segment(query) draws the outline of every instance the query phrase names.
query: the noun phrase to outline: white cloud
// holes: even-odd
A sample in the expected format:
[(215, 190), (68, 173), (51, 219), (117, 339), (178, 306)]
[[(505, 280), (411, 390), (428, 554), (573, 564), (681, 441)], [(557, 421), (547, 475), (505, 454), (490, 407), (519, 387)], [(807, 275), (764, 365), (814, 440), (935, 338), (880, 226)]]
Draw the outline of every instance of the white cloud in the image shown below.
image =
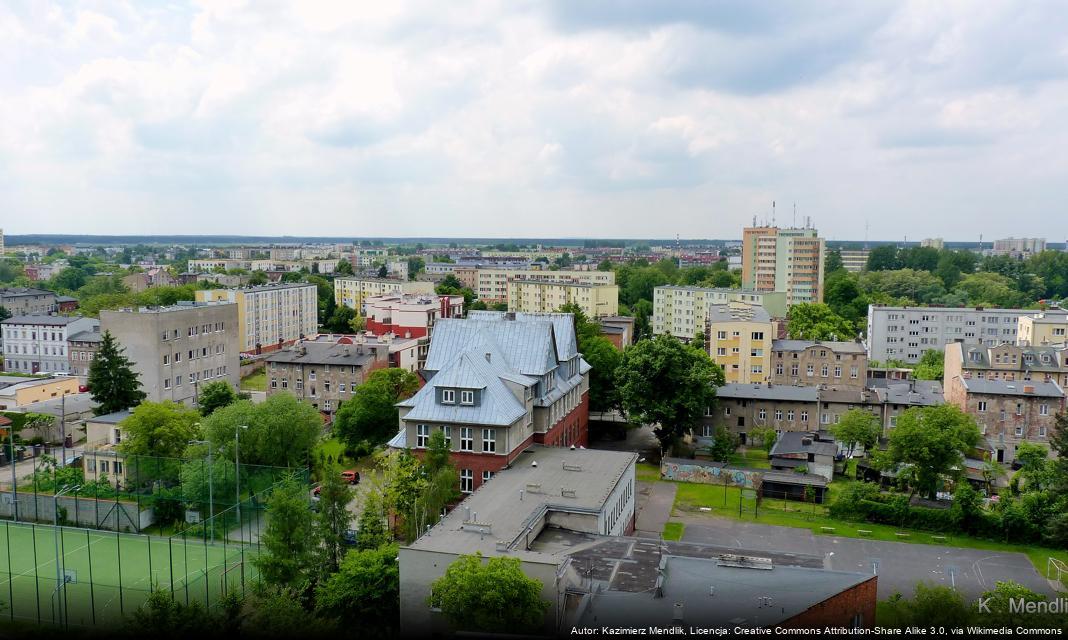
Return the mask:
[[(220, 1), (150, 5), (118, 1), (0, 7), (0, 93), (0, 209), (5, 232), (313, 234), (317, 235), (632, 236), (737, 237), (754, 214), (766, 215), (772, 201), (795, 202), (830, 238), (861, 238), (867, 219), (872, 237), (1064, 235), (1062, 205), (1068, 95), (1068, 18), (1057, 3), (950, 2), (782, 4), (662, 2), (519, 3), (489, 0), (472, 3), (396, 2)], [(789, 205), (779, 207), (779, 221), (789, 220)]]

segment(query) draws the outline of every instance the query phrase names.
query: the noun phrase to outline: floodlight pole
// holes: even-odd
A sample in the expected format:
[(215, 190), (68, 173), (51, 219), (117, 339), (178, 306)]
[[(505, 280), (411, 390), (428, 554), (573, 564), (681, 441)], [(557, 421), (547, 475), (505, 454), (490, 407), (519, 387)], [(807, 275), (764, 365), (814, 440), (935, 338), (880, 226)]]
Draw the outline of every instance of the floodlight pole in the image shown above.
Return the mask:
[[(208, 448), (209, 502), (209, 520), (213, 517), (214, 513), (213, 502), (213, 447), (211, 442), (206, 440), (192, 440), (189, 444), (206, 444)], [(214, 543), (214, 522), (211, 522), (210, 531), (210, 538), (212, 543)]]
[(54, 531), (55, 555), (57, 580), (56, 587), (57, 592), (60, 592), (60, 606), (56, 608), (59, 616), (66, 628), (68, 623), (64, 616), (64, 608), (66, 589), (66, 582), (64, 572), (62, 565), (62, 558), (60, 552), (58, 514), (58, 498), (70, 491), (76, 491), (80, 489), (81, 485), (68, 485), (54, 493), (53, 499)]

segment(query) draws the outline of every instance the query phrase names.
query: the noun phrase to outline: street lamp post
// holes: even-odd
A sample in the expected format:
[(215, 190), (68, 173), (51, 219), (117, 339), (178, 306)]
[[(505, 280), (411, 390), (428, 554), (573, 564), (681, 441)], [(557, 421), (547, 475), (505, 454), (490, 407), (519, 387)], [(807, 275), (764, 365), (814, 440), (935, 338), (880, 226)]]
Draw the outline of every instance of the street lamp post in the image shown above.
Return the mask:
[[(206, 444), (208, 448), (209, 504), (209, 512), (208, 517), (210, 521), (214, 514), (213, 501), (213, 451), (212, 442), (205, 440), (192, 440), (189, 444)], [(214, 543), (214, 522), (212, 521), (210, 527), (210, 532), (211, 542)]]
[[(56, 609), (61, 620), (66, 625), (64, 613), (65, 607), (64, 607), (66, 592), (66, 580), (62, 563), (59, 540), (60, 533), (58, 519), (58, 498), (68, 492), (80, 490), (81, 485), (68, 485), (54, 493), (53, 499), (54, 533), (57, 581), (56, 590), (60, 595), (60, 606)], [(55, 600), (55, 592), (53, 595), (53, 603)]]
[(243, 525), (241, 520), (240, 497), (240, 477), (239, 454), (239, 437), (242, 429), (248, 429), (248, 425), (239, 425), (235, 430), (235, 476), (236, 498), (236, 513), (239, 530), (239, 535), (241, 535), (243, 541)]

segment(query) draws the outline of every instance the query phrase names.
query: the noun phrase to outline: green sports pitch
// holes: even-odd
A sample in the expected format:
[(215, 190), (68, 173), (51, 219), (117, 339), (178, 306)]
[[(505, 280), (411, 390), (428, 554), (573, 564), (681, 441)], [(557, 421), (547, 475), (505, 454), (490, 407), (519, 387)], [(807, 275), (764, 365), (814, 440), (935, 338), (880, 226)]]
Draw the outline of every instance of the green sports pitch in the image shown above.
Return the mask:
[(3, 522), (0, 526), (0, 597), (5, 605), (0, 614), (14, 620), (83, 627), (117, 625), (143, 603), (154, 588), (164, 589), (181, 602), (197, 601), (212, 607), (227, 590), (242, 590), (254, 577), (255, 571), (250, 561), (257, 551), (255, 546), (217, 543), (211, 544), (200, 538), (163, 537), (21, 523)]

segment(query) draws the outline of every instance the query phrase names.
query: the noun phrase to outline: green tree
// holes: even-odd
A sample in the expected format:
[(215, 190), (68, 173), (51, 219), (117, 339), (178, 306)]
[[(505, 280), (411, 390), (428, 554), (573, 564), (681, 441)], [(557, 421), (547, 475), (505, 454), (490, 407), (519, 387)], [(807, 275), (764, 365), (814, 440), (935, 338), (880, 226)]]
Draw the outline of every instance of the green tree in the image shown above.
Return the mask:
[(749, 432), (752, 438), (760, 442), (760, 448), (769, 453), (774, 446), (778, 438), (778, 432), (773, 428), (767, 427), (765, 428), (757, 428)]
[(148, 597), (124, 623), (123, 628), (133, 637), (176, 638), (184, 638), (218, 631), (217, 622), (199, 601), (193, 600), (187, 605), (173, 597), (171, 593), (160, 588), (153, 588)]
[(205, 416), (209, 415), (218, 409), (229, 405), (238, 400), (237, 395), (231, 385), (227, 381), (220, 380), (218, 381), (210, 382), (200, 387), (198, 402), (201, 413)]
[(376, 491), (370, 491), (365, 494), (363, 507), (358, 524), (357, 549), (364, 550), (376, 549), (391, 542), (392, 538), (387, 527), (382, 496)]
[(791, 339), (820, 340), (837, 340), (848, 341), (854, 338), (855, 332), (854, 328), (850, 322), (833, 312), (827, 304), (819, 303), (802, 303), (791, 306), (787, 313), (787, 331)]
[(1015, 455), (1016, 462), (1020, 464), (1020, 475), (1025, 481), (1028, 490), (1039, 490), (1050, 487), (1052, 483), (1051, 470), (1048, 459), (1049, 451), (1045, 446), (1038, 444), (1024, 441), (1017, 444)]
[(299, 400), (286, 392), (269, 396), (264, 403), (255, 404), (248, 400), (241, 400), (217, 410), (203, 419), (204, 433), (213, 444), (217, 455), (233, 458), (237, 430), (244, 426), (240, 435), (240, 460), (242, 464), (251, 464), (290, 467), (300, 467), (306, 465), (312, 448), (317, 441), (323, 425), (321, 416), (313, 406)]
[(180, 472), (181, 493), (184, 500), (198, 504), (207, 518), (209, 514), (210, 500), (214, 499), (221, 504), (230, 504), (235, 494), (236, 486), (235, 464), (232, 459), (213, 455), (209, 465), (206, 448), (195, 444), (187, 450), (186, 454), (189, 459), (182, 464)]
[(844, 263), (842, 259), (840, 251), (837, 249), (833, 249), (826, 252), (824, 270), (825, 274), (831, 274), (840, 270), (844, 270)]
[(541, 597), (542, 584), (539, 580), (524, 575), (518, 558), (494, 557), (484, 561), (480, 552), (473, 555), (462, 555), (447, 568), (445, 574), (433, 582), (430, 604), (439, 608), (457, 629), (496, 632), (520, 633), (526, 631), (535, 632), (539, 630), (545, 614), (551, 604)]
[(589, 375), (589, 399), (590, 411), (598, 412), (609, 411), (618, 408), (620, 402), (618, 390), (616, 383), (616, 375), (624, 356), (607, 338), (597, 336), (585, 342), (581, 350), (583, 357), (591, 367)]
[(338, 261), (335, 271), (338, 275), (345, 276), (350, 276), (355, 275), (351, 263), (347, 260), (343, 259)]
[(973, 448), (980, 440), (979, 430), (974, 419), (955, 406), (947, 405), (909, 408), (899, 417), (895, 428), (890, 431), (888, 447), (882, 462), (884, 467), (905, 467), (904, 477), (909, 478), (913, 493), (919, 491), (933, 500), (943, 477), (958, 477), (963, 466), (965, 453)]
[(124, 355), (125, 349), (120, 346), (109, 331), (105, 331), (102, 337), (101, 345), (90, 366), (88, 376), (88, 383), (92, 400), (98, 405), (93, 411), (97, 415), (104, 415), (128, 409), (143, 401), (147, 395), (140, 389), (141, 385), (136, 374), (132, 370), (128, 358)]
[(316, 590), (315, 611), (323, 616), (340, 619), (346, 625), (357, 625), (365, 629), (374, 629), (375, 633), (383, 637), (389, 637), (399, 621), (399, 565), (397, 561), (398, 547), (393, 543), (370, 549), (360, 549), (349, 551), (341, 562), (338, 572), (319, 584)]
[(325, 324), (325, 328), (332, 333), (347, 333), (352, 331), (352, 323), (357, 316), (355, 310), (347, 306), (342, 305), (335, 307), (334, 311)]
[(712, 444), (707, 448), (708, 454), (713, 460), (720, 462), (729, 462), (731, 458), (737, 449), (740, 443), (739, 437), (730, 431), (722, 425), (718, 425), (714, 431)]
[(322, 559), (320, 566), (320, 576), (326, 576), (337, 571), (345, 552), (345, 534), (350, 528), (352, 517), (348, 509), (348, 505), (352, 498), (351, 488), (341, 477), (341, 469), (333, 465), (329, 465), (324, 468), (319, 491), (319, 502), (315, 525), (318, 546)]
[(867, 271), (873, 271), (894, 270), (902, 268), (902, 263), (898, 256), (898, 251), (896, 246), (892, 245), (882, 245), (870, 250), (866, 267)]
[(376, 275), (380, 278), (384, 278), (388, 277), (388, 270), (385, 264), (379, 266), (379, 268)]
[(199, 435), (199, 412), (172, 401), (145, 402), (136, 407), (131, 414), (119, 423), (123, 436), (119, 447), (126, 456), (152, 456), (172, 458), (180, 457), (187, 447), (190, 440), (196, 439)]
[(858, 443), (868, 452), (873, 450), (882, 432), (880, 421), (878, 416), (868, 411), (860, 409), (851, 409), (844, 414), (839, 423), (832, 425), (830, 430), (836, 440), (848, 446), (848, 455), (851, 457)]
[(711, 361), (707, 354), (692, 348), (670, 335), (660, 335), (653, 339), (641, 341), (625, 351), (617, 375), (617, 385), (623, 410), (640, 423), (656, 425), (655, 432), (662, 445), (666, 446), (698, 424), (714, 401), (716, 388), (724, 384), (723, 369)]
[(914, 377), (919, 380), (942, 380), (944, 373), (944, 353), (939, 350), (930, 349), (924, 351), (920, 360), (914, 370)]
[(307, 590), (302, 587), (282, 587), (266, 584), (254, 590), (248, 598), (243, 611), (244, 618), (241, 629), (243, 635), (284, 640), (295, 638), (331, 638), (339, 636), (336, 620), (318, 616), (304, 606), (303, 596)]
[(358, 386), (350, 399), (341, 406), (334, 416), (333, 433), (351, 449), (355, 449), (362, 441), (374, 445), (383, 444), (398, 432), (399, 416), (396, 403), (412, 396), (419, 388), (418, 378), (411, 372), (397, 368), (388, 368), (372, 372), (362, 385)]
[(960, 482), (954, 491), (953, 496), (953, 501), (950, 512), (954, 522), (960, 530), (970, 533), (974, 532), (982, 515), (982, 498), (968, 482)]
[(267, 274), (262, 270), (255, 270), (251, 275), (248, 282), (249, 286), (258, 286), (267, 284), (269, 281)]
[(1056, 452), (1057, 456), (1051, 463), (1051, 484), (1054, 492), (1063, 499), (1068, 497), (1068, 413), (1062, 412), (1056, 415), (1053, 429), (1050, 434), (1049, 441), (1052, 451)]
[(292, 475), (276, 485), (267, 501), (267, 523), (260, 537), (262, 552), (252, 558), (252, 562), (260, 573), (260, 577), (267, 585), (295, 589), (301, 592), (313, 577), (311, 572), (316, 541), (313, 515), (310, 509), (307, 487)]
[(858, 276), (843, 270), (839, 270), (828, 275), (825, 279), (825, 287), (824, 300), (833, 312), (857, 326), (861, 326), (866, 321), (867, 309), (869, 301), (866, 295), (860, 290)]
[(973, 610), (965, 601), (962, 595), (951, 587), (918, 583), (916, 587), (912, 599), (904, 599), (899, 592), (886, 601), (880, 611), (880, 625), (897, 628), (914, 626), (924, 628), (933, 625), (949, 628), (966, 626), (973, 618)]
[(942, 281), (936, 276), (929, 272), (910, 269), (872, 271), (860, 274), (859, 283), (862, 290), (865, 294), (874, 299), (885, 299), (913, 301), (919, 303), (931, 303), (945, 294), (945, 288)]

